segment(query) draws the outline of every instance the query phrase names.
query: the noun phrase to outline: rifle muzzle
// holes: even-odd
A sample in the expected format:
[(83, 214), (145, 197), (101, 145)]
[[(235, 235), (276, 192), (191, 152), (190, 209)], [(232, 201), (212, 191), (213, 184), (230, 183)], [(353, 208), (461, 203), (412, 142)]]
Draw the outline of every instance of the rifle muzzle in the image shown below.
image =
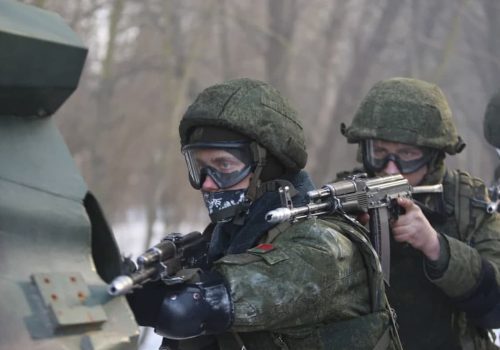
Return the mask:
[(288, 208), (277, 208), (277, 209), (269, 211), (265, 216), (265, 220), (270, 223), (278, 223), (283, 222), (290, 219), (291, 217), (291, 210)]
[(124, 275), (123, 275), (116, 277), (111, 283), (108, 288), (108, 293), (113, 296), (117, 296), (126, 294), (127, 293), (133, 289), (134, 283), (132, 278), (128, 276)]

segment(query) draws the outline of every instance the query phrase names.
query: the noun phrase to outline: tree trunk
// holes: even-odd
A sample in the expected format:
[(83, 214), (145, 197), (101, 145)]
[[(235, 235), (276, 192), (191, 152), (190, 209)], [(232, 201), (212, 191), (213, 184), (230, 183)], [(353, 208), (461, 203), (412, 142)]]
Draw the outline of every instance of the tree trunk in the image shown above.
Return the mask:
[(266, 71), (270, 84), (282, 92), (285, 96), (289, 94), (287, 82), (290, 59), (289, 55), (291, 50), (297, 16), (297, 0), (268, 0), (268, 6), (270, 35), (268, 42), (267, 51), (265, 57), (265, 65)]
[(336, 148), (331, 135), (337, 135), (336, 139), (342, 139), (339, 141), (345, 143), (345, 139), (340, 135), (339, 128), (340, 122), (347, 122), (351, 119), (356, 108), (362, 96), (366, 82), (374, 62), (379, 56), (387, 44), (387, 39), (390, 33), (392, 26), (400, 11), (404, 2), (399, 0), (388, 0), (376, 26), (354, 57), (351, 65), (337, 93), (336, 104), (332, 114), (332, 118), (328, 128), (324, 128), (317, 136), (324, 142), (315, 156), (318, 161), (318, 165), (313, 168), (313, 175), (317, 178), (327, 181), (331, 180), (337, 171), (344, 170), (336, 168), (336, 152), (331, 151)]

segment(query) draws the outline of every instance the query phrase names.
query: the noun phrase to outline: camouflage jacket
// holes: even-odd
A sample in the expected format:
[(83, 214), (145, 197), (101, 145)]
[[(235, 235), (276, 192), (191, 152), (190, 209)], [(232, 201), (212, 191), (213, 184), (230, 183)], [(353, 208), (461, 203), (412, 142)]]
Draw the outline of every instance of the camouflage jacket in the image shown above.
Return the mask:
[(369, 278), (374, 272), (368, 272), (361, 251), (345, 233), (349, 226), (343, 221), (310, 219), (289, 226), (270, 243), (272, 250), (260, 252), (258, 246), (242, 254), (226, 256), (217, 262), (216, 267), (227, 279), (234, 304), (234, 322), (232, 330), (238, 333), (247, 349), (330, 349), (334, 347), (340, 349), (372, 349), (387, 328), (389, 321), (385, 308), (378, 306), (372, 315), (371, 289), (383, 294), (381, 277), (377, 275), (378, 287), (371, 286)]
[[(365, 236), (362, 228), (358, 228), (341, 216), (320, 218), (312, 218), (291, 224), (286, 223), (266, 229), (262, 234), (257, 234), (258, 241), (243, 251), (226, 254), (215, 261), (214, 268), (224, 276), (231, 295), (234, 311), (234, 323), (227, 333), (190, 340), (179, 341), (178, 349), (250, 349), (355, 349), (374, 349), (378, 342), (378, 349), (393, 349), (389, 324), (390, 324), (379, 263)], [(313, 188), (299, 188), (300, 193)], [(261, 227), (257, 221), (251, 227)], [(256, 234), (248, 231), (245, 236)]]
[[(445, 253), (449, 254), (447, 266), (440, 277), (428, 279), (448, 300), (448, 307), (442, 306), (441, 310), (447, 309), (451, 314), (448, 319), (450, 327), (450, 335), (457, 338), (458, 349), (497, 349), (490, 342), (487, 329), (488, 318), (498, 318), (498, 312), (494, 310), (500, 303), (500, 217), (498, 213), (486, 214), (485, 204), (488, 200), (486, 185), (481, 180), (459, 170), (447, 172), (443, 180), (444, 192), (444, 220), (431, 220), (432, 225), (442, 236), (445, 240)], [(439, 315), (434, 308), (434, 315)]]
[[(480, 314), (484, 314), (484, 308), (499, 302), (500, 269), (500, 214), (486, 214), (484, 203), (487, 199), (486, 188), (482, 181), (460, 171), (447, 171), (443, 181), (444, 192), (442, 199), (431, 195), (415, 196), (418, 201), (425, 204), (430, 211), (426, 215), (432, 225), (441, 236), (440, 240), (443, 245), (440, 260), (445, 260), (445, 267), (438, 277), (430, 278), (429, 265), (421, 253), (406, 244), (391, 241), (391, 286), (386, 289), (390, 304), (396, 311), (399, 332), (404, 349), (460, 349), (464, 350), (497, 349), (488, 338), (488, 330), (482, 327)], [(482, 299), (481, 294), (489, 297)]]

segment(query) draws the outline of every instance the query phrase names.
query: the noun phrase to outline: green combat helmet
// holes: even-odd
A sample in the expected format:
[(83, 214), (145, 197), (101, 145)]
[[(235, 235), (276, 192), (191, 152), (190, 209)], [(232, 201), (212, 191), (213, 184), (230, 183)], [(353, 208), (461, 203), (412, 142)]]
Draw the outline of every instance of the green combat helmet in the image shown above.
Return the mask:
[(493, 95), (490, 99), (485, 112), (484, 119), (483, 129), (485, 138), (492, 146), (496, 148), (500, 148), (500, 91)]
[(179, 129), (182, 147), (187, 144), (190, 133), (194, 127), (205, 126), (212, 126), (224, 128), (240, 133), (258, 142), (280, 161), (290, 171), (298, 171), (304, 167), (307, 160), (307, 156), (302, 125), (297, 117), (297, 113), (281, 95), (278, 91), (268, 84), (263, 82), (249, 79), (237, 79), (210, 87), (203, 91), (188, 109), (182, 118)]
[[(277, 181), (268, 181), (280, 178), (283, 173), (296, 173), (306, 165), (307, 157), (303, 129), (295, 111), (276, 89), (264, 82), (244, 78), (230, 81), (207, 88), (198, 97), (188, 108), (181, 121), (179, 128), (181, 140), (181, 147), (187, 145), (194, 129), (202, 127), (212, 127), (224, 129), (241, 134), (251, 140), (252, 156), (255, 167), (246, 195), (246, 202), (234, 208), (234, 215), (245, 212), (248, 205), (263, 194), (262, 182), (266, 182), (267, 190), (279, 186)], [(273, 170), (280, 168), (280, 171)]]
[(76, 89), (87, 52), (78, 37), (56, 14), (11, 0), (1, 0), (0, 6), (0, 277), (0, 350), (23, 349), (111, 349), (137, 349), (138, 328), (125, 299), (108, 297), (106, 281), (120, 273), (120, 255), (112, 234), (95, 199), (89, 192), (58, 130), (50, 117)]
[(376, 83), (361, 102), (350, 127), (343, 125), (341, 130), (351, 144), (367, 139), (379, 139), (441, 150), (451, 155), (458, 153), (464, 148), (465, 144), (457, 133), (452, 119), (452, 115), (446, 99), (440, 88), (433, 84), (421, 80), (406, 78), (393, 78)]

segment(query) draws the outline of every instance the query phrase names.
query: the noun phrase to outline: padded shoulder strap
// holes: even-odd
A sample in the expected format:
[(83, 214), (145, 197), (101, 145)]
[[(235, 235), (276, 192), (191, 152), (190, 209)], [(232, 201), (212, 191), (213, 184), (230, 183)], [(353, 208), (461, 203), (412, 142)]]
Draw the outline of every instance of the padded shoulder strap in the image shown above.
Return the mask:
[(472, 176), (466, 172), (456, 170), (449, 173), (451, 180), (454, 185), (454, 213), (458, 228), (459, 234), (459, 239), (469, 243), (475, 231), (479, 226), (486, 214), (485, 204), (487, 201), (487, 196), (486, 187), (483, 181), (478, 178)]
[(289, 227), (291, 226), (291, 222), (285, 221), (275, 226), (267, 232), (266, 239), (265, 237), (264, 243), (271, 243), (283, 232)]
[(350, 239), (359, 249), (365, 261), (365, 265), (367, 266), (371, 297), (372, 299), (372, 312), (386, 311), (389, 317), (389, 324), (386, 330), (382, 335), (375, 346), (373, 350), (389, 349), (389, 343), (392, 339), (392, 349), (403, 350), (397, 328), (394, 311), (391, 307), (385, 293), (382, 269), (378, 256), (368, 238), (365, 227), (354, 221), (347, 216), (343, 216), (343, 220), (339, 223), (342, 229), (342, 233)]

